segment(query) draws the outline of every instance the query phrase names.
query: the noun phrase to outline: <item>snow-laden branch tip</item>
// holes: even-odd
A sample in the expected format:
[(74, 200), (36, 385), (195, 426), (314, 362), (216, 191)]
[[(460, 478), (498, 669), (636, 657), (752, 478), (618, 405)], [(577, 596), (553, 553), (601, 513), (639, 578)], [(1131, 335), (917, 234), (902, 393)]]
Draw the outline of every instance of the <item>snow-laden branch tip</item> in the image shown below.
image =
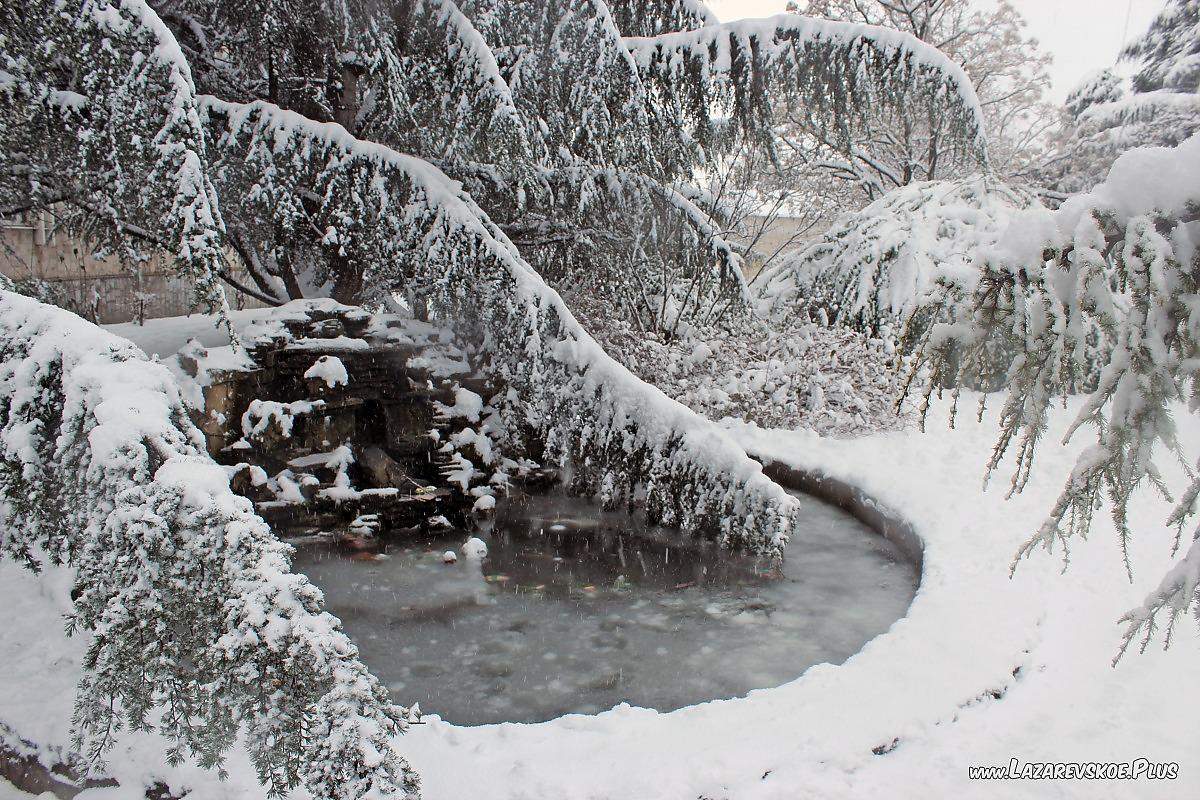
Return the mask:
[[(1095, 442), (1085, 449), (1045, 524), (1022, 551), (1022, 556), (1037, 546), (1067, 545), (1072, 537), (1087, 535), (1095, 509), (1106, 499), (1124, 551), (1132, 535), (1126, 510), (1135, 490), (1148, 484), (1170, 499), (1153, 457), (1177, 458), (1188, 472), (1197, 459), (1181, 451), (1174, 417), (1181, 405), (1196, 413), (1195, 393), (1200, 383), (1200, 185), (1200, 135), (1194, 135), (1175, 148), (1137, 148), (1122, 155), (1096, 189), (1068, 198), (1057, 211), (1036, 205), (1013, 212), (992, 244), (972, 252), (970, 284), (940, 283), (949, 317), (933, 324), (920, 344), (910, 375), (924, 394), (924, 407), (939, 388), (971, 381), (988, 370), (997, 350), (1015, 354), (1004, 380), (1009, 387), (1001, 414), (1001, 432), (988, 468), (993, 471), (1013, 444), (1017, 449), (1012, 489), (1019, 492), (1030, 479), (1034, 454), (1047, 425), (1048, 408), (1063, 394), (1080, 391), (1086, 396), (1066, 439), (1088, 432)], [(1199, 603), (1193, 546), (1141, 608), (1128, 613), (1124, 648), (1140, 636), (1144, 645), (1159, 632), (1157, 617), (1163, 611), (1170, 618), (1167, 635), (1181, 612)], [(1197, 512), (1194, 487), (1169, 516), (1169, 524), (1182, 528)], [(1095, 378), (1081, 381), (1080, 365), (1097, 352), (1103, 352)]]

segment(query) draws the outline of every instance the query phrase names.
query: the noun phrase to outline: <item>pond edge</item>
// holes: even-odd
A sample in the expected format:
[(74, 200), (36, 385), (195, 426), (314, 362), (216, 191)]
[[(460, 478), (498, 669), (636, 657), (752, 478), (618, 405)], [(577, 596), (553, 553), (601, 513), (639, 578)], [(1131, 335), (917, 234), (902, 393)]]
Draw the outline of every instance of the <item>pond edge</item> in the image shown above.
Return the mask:
[(890, 507), (872, 497), (855, 485), (816, 470), (805, 470), (750, 452), (751, 457), (763, 464), (763, 474), (785, 488), (802, 492), (841, 509), (896, 546), (918, 570), (918, 585), (923, 573), (924, 555), (924, 542), (913, 526)]

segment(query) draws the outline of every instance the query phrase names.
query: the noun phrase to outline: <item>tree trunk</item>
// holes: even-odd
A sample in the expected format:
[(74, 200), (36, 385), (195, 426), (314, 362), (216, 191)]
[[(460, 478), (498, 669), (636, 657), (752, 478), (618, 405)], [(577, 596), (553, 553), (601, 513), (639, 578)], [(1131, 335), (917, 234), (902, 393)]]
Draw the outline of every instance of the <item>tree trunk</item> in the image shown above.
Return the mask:
[(359, 77), (357, 65), (346, 63), (342, 65), (342, 84), (337, 108), (335, 112), (335, 121), (353, 134), (359, 109), (358, 98), (358, 83)]

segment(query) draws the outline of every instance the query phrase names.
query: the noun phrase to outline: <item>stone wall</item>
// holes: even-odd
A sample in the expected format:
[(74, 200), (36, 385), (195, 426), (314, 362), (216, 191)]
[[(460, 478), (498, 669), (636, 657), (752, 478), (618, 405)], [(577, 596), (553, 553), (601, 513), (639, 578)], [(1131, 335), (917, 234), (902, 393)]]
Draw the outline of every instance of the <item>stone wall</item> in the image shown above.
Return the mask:
[[(183, 315), (193, 310), (192, 288), (189, 282), (172, 274), (170, 259), (163, 257), (153, 258), (144, 265), (140, 276), (132, 275), (115, 259), (97, 259), (86, 242), (54, 230), (47, 214), (41, 214), (18, 219), (8, 219), (0, 223), (0, 272), (15, 282), (34, 280), (47, 282), (53, 294), (53, 302), (99, 324), (131, 321), (139, 317), (152, 318)], [(233, 308), (261, 308), (264, 303), (227, 286), (226, 291)], [(231, 259), (231, 271), (235, 278), (248, 284), (249, 280)]]

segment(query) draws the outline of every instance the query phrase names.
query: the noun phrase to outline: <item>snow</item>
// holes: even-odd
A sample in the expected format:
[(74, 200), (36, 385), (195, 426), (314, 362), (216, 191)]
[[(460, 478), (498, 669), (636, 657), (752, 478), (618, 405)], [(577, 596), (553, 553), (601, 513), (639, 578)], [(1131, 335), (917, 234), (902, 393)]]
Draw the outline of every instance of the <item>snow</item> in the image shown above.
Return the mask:
[(285, 403), (255, 399), (250, 402), (242, 419), (242, 431), (246, 438), (250, 439), (262, 436), (273, 426), (278, 429), (281, 435), (286, 438), (291, 436), (296, 417), (310, 414), (325, 407), (325, 402), (321, 400), (302, 400)]
[[(104, 325), (104, 329), (116, 335), (133, 342), (149, 356), (165, 359), (181, 351), (190, 339), (195, 339), (206, 348), (219, 348), (229, 345), (230, 339), (227, 329), (222, 328), (218, 315), (210, 314), (191, 314), (193, 315), (147, 320), (143, 326), (133, 322)], [(259, 323), (270, 318), (277, 312), (274, 308), (231, 312), (231, 317), (239, 331), (255, 323)]]
[[(926, 545), (921, 587), (907, 615), (840, 667), (818, 665), (787, 685), (665, 714), (624, 706), (593, 716), (570, 716), (542, 724), (457, 728), (429, 715), (395, 744), (421, 774), (425, 800), (470, 797), (623, 800), (630, 797), (847, 798), (871, 797), (1072, 798), (1180, 798), (1200, 793), (1200, 757), (1193, 738), (1200, 698), (1191, 688), (1200, 665), (1200, 641), (1181, 635), (1170, 650), (1132, 654), (1110, 667), (1120, 640), (1119, 615), (1138, 604), (1168, 559), (1169, 536), (1162, 526), (1164, 507), (1149, 491), (1138, 496), (1131, 509), (1140, 535), (1133, 543), (1134, 583), (1125, 578), (1114, 530), (1106, 517), (1098, 517), (1092, 538), (1076, 547), (1066, 572), (1055, 555), (1038, 554), (1007, 573), (1017, 548), (1037, 527), (1074, 462), (1078, 446), (1042, 453), (1026, 493), (1006, 502), (1001, 489), (982, 490), (980, 478), (995, 431), (996, 411), (979, 423), (961, 418), (953, 431), (945, 426), (946, 408), (937, 406), (927, 432), (893, 432), (849, 440), (824, 439), (813, 434), (731, 425), (728, 432), (754, 452), (855, 483), (913, 524)], [(0, 565), (0, 660), (15, 667), (0, 674), (0, 720), (37, 734), (39, 744), (64, 746), (82, 643), (64, 638), (56, 616), (62, 606), (41, 599), (46, 581), (11, 564)], [(125, 733), (113, 754), (113, 771), (140, 781), (162, 776), (174, 788), (188, 787), (194, 800), (262, 795), (242, 751), (233, 752), (227, 785), (195, 767), (164, 767), (159, 739)], [(1139, 757), (1180, 763), (1176, 781), (967, 781), (967, 766), (1025, 761), (1129, 761)], [(1184, 445), (1200, 447), (1200, 425), (1181, 412)], [(1054, 411), (1048, 436), (1059, 437), (1077, 408)], [(1166, 472), (1168, 483), (1178, 488), (1184, 478), (1177, 469)]]
[(294, 340), (290, 346), (297, 349), (312, 350), (333, 350), (337, 351), (356, 350), (366, 350), (371, 346), (366, 340), (342, 336), (327, 339), (323, 338), (302, 338)]
[(492, 495), (482, 495), (477, 499), (473, 505), (472, 510), (478, 513), (486, 512), (494, 510), (496, 505), (496, 498)]
[(304, 374), (303, 378), (321, 380), (330, 388), (349, 384), (349, 376), (343, 363), (337, 356), (321, 356)]
[(479, 422), (483, 407), (483, 399), (477, 394), (465, 388), (460, 387), (455, 390), (455, 404), (451, 407), (439, 402), (434, 405), (440, 417), (444, 419), (454, 419), (463, 418), (470, 422), (475, 423)]
[[(1174, 148), (1156, 147), (1136, 148), (1121, 155), (1114, 163), (1106, 180), (1088, 194), (1078, 195), (1067, 200), (1060, 210), (1059, 230), (1074, 231), (1075, 221), (1095, 207), (1110, 208), (1125, 218), (1146, 213), (1152, 209), (1166, 216), (1183, 218), (1197, 201), (1197, 178), (1200, 174), (1200, 134), (1195, 134)], [(1008, 239), (1014, 240), (1028, 239), (1017, 231), (1023, 220), (1014, 220)]]
[(470, 537), (460, 548), (462, 553), (467, 559), (480, 560), (487, 556), (488, 550), (486, 543), (483, 540), (476, 537)]
[(54, 795), (47, 793), (40, 795), (34, 795), (22, 791), (6, 780), (0, 777), (0, 800), (31, 800), (35, 797), (39, 797), (43, 800), (54, 800)]

